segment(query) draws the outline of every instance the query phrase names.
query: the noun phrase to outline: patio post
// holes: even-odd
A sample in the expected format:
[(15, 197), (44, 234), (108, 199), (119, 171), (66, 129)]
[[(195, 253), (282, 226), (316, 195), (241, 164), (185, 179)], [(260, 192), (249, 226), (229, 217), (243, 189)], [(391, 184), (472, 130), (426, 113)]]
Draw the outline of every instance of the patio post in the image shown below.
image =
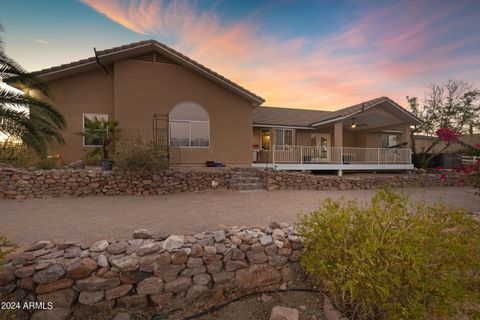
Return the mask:
[(334, 123), (334, 146), (337, 147), (343, 147), (343, 125), (342, 121), (341, 121)]
[(277, 146), (273, 145), (272, 148), (273, 148), (272, 161), (273, 166), (275, 163), (275, 157), (276, 149), (275, 147)]

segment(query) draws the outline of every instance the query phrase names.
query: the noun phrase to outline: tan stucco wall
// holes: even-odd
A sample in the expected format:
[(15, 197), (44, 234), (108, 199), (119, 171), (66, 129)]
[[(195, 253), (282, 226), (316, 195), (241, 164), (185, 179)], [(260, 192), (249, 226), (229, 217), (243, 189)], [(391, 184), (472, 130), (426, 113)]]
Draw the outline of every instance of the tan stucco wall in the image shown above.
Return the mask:
[(48, 82), (49, 90), (53, 98), (52, 104), (63, 114), (67, 123), (67, 127), (62, 134), (65, 141), (65, 145), (51, 144), (48, 151), (50, 155), (57, 154), (61, 154), (63, 162), (70, 162), (81, 158), (90, 147), (83, 147), (83, 138), (80, 133), (83, 131), (83, 113), (91, 113), (108, 114), (110, 119), (112, 118), (114, 113), (113, 98), (113, 70), (111, 67), (108, 75), (102, 70), (97, 70), (72, 76), (58, 80)]
[(63, 135), (66, 143), (64, 146), (52, 145), (50, 153), (61, 153), (65, 162), (80, 159), (83, 154), (82, 137), (75, 133), (82, 132), (82, 113), (108, 113), (110, 119), (118, 120), (121, 139), (138, 135), (151, 141), (153, 135), (152, 118), (154, 113), (165, 114), (180, 102), (193, 101), (203, 106), (210, 115), (210, 148), (182, 148), (173, 152), (182, 165), (204, 166), (208, 159), (229, 165), (248, 166), (251, 162), (252, 128), (251, 124), (253, 107), (251, 103), (217, 84), (180, 65), (134, 60), (120, 60), (115, 63), (107, 76), (103, 70), (97, 70), (48, 82), (55, 99), (55, 105), (65, 116), (68, 126)]
[(193, 101), (203, 106), (210, 115), (210, 148), (183, 148), (179, 149), (181, 165), (204, 165), (207, 160), (222, 162), (228, 165), (249, 165), (251, 161), (252, 129), (251, 125), (253, 108), (251, 103), (197, 74), (179, 65), (133, 60), (122, 60), (115, 63), (114, 95), (115, 99), (115, 118), (119, 121), (124, 137), (138, 134), (152, 139), (152, 114), (157, 113), (169, 113), (174, 106), (183, 101)]
[(312, 130), (305, 130), (299, 129), (296, 131), (297, 135), (297, 145), (304, 146), (310, 146), (311, 144), (311, 136)]

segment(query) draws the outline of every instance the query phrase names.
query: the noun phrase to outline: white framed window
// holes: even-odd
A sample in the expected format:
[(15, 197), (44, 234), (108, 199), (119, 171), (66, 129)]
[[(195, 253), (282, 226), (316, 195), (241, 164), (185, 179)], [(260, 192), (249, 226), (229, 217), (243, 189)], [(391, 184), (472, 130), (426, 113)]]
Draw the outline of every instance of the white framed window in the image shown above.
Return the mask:
[(169, 115), (170, 135), (170, 146), (173, 147), (197, 148), (208, 147), (210, 146), (210, 120), (207, 111), (199, 104), (192, 102), (183, 102), (176, 105), (171, 111)]
[(399, 136), (396, 134), (381, 134), (380, 136), (380, 140), (381, 148), (389, 148), (398, 145), (399, 141)]
[(88, 147), (92, 147), (101, 146), (103, 142), (102, 139), (102, 135), (94, 133), (89, 131), (89, 126), (92, 121), (99, 120), (103, 120), (108, 121), (108, 114), (84, 113), (82, 119), (83, 141), (83, 146)]
[(293, 144), (293, 129), (275, 129), (275, 145), (280, 146), (292, 146)]

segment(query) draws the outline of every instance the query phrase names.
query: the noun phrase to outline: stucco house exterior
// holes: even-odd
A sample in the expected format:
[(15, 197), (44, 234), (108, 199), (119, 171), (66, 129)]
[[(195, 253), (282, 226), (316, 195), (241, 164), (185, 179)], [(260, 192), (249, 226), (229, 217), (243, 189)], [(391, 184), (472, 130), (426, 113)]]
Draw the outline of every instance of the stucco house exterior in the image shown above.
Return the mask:
[(206, 161), (215, 161), (231, 167), (269, 167), (288, 170), (379, 170), (384, 169), (401, 170), (413, 168), (408, 141), (410, 126), (420, 122), (417, 118), (389, 98), (383, 97), (332, 112), (315, 110), (263, 107), (264, 99), (156, 40), (147, 40), (97, 52), (94, 57), (34, 72), (38, 77), (47, 83), (53, 98), (52, 102), (66, 118), (67, 126), (64, 132), (65, 145), (51, 145), (49, 154), (60, 154), (64, 162), (80, 159), (89, 148), (96, 147), (99, 142), (93, 137), (80, 135), (89, 119), (98, 118), (119, 121), (120, 139), (125, 139), (136, 135), (169, 145), (171, 165), (188, 166), (205, 166)]

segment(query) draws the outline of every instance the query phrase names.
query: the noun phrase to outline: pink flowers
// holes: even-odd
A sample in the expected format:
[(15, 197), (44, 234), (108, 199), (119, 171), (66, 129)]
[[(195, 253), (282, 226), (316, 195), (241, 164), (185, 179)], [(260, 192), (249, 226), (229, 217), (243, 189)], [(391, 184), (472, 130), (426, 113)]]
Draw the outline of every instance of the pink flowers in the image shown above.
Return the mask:
[(448, 143), (448, 142), (453, 143), (460, 143), (457, 138), (461, 136), (461, 133), (459, 131), (455, 131), (449, 128), (441, 128), (436, 131), (437, 136), (442, 140)]

